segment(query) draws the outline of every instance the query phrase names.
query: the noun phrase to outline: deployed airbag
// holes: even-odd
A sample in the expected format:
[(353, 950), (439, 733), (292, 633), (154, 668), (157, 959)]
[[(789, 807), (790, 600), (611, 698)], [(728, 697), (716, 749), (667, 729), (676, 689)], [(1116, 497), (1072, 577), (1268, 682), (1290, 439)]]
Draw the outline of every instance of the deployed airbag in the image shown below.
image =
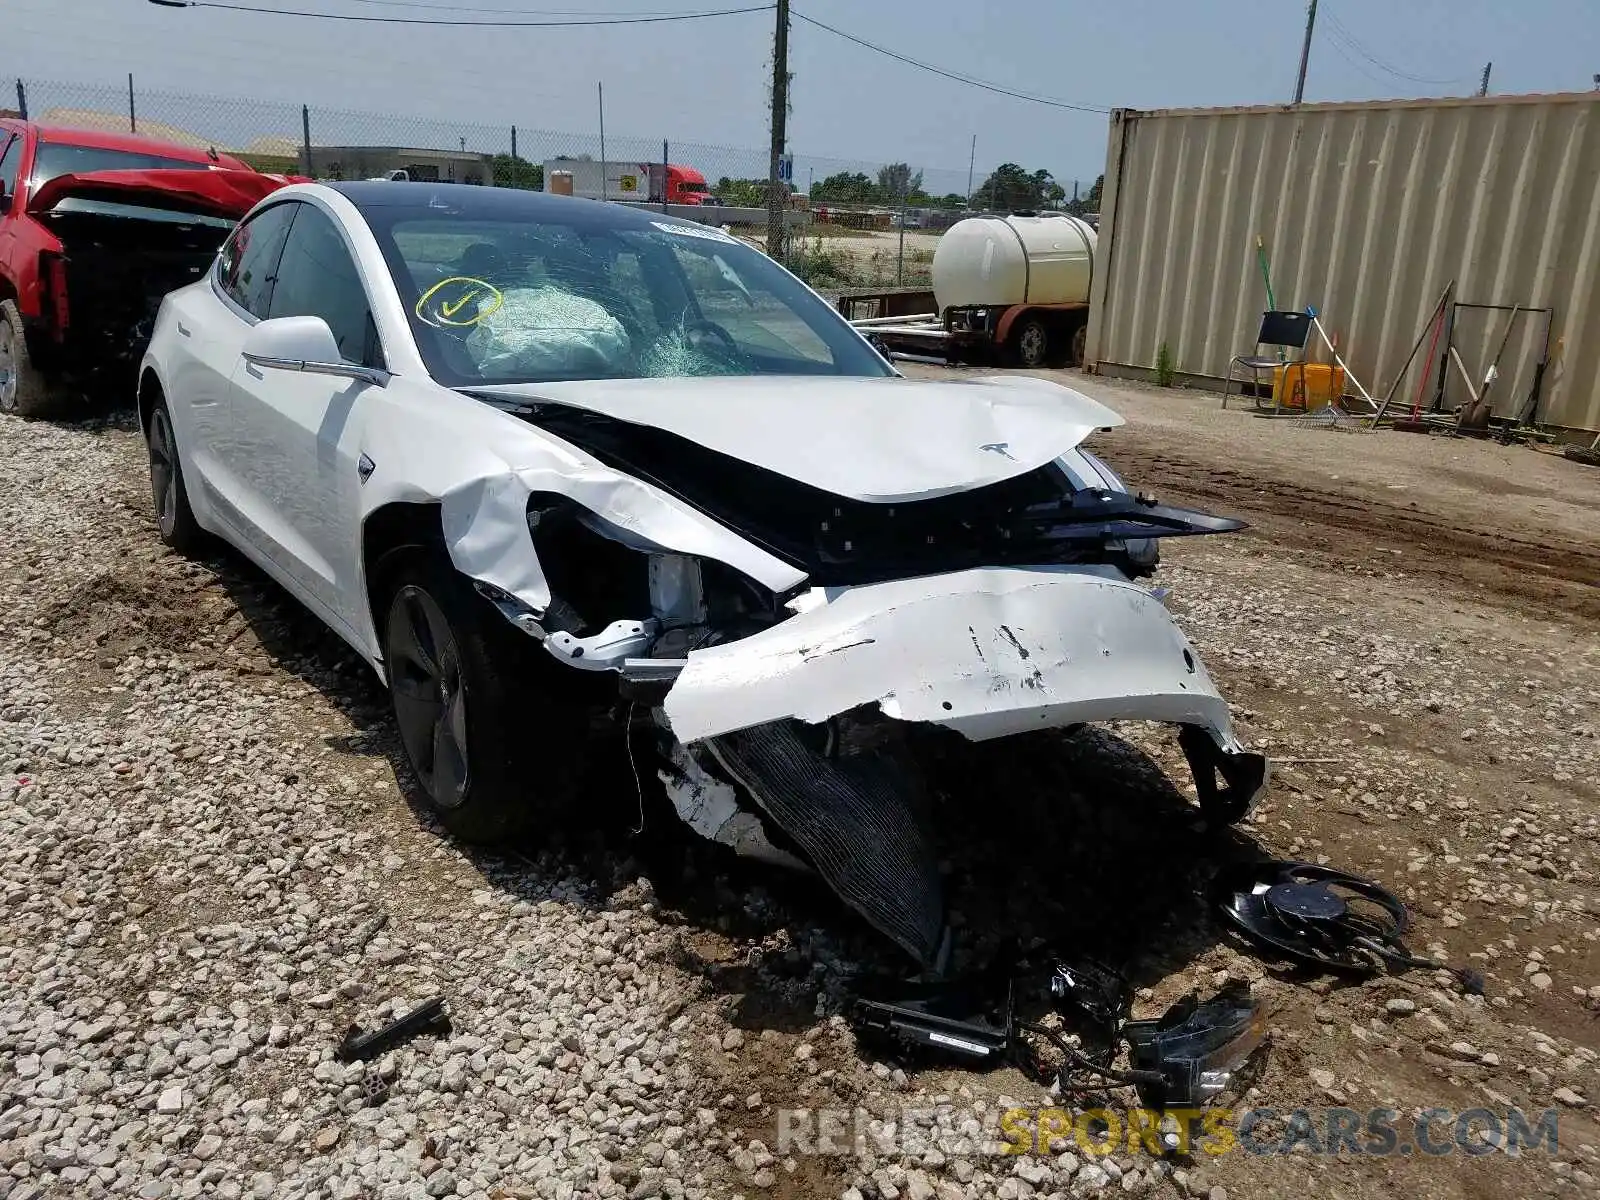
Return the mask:
[(630, 366), (631, 343), (623, 324), (600, 303), (549, 284), (536, 287), (505, 290), (502, 303), (475, 325), (466, 342), (482, 374), (489, 376), (531, 375), (560, 377), (591, 372), (603, 376), (624, 373)]

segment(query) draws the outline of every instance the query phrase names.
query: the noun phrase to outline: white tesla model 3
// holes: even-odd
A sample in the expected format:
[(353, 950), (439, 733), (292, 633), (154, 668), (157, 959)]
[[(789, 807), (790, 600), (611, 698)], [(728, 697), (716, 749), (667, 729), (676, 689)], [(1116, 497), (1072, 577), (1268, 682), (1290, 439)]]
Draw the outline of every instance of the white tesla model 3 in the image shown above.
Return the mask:
[(1240, 524), (1136, 497), (1079, 443), (1121, 418), (1077, 391), (1032, 377), (910, 381), (814, 292), (758, 251), (716, 229), (618, 205), (512, 190), (423, 183), (292, 185), (264, 200), (235, 229), (206, 278), (166, 297), (142, 369), (138, 398), (161, 537), (182, 552), (215, 534), (249, 557), (358, 651), (388, 685), (405, 754), (445, 826), (471, 840), (528, 836), (581, 796), (578, 745), (607, 711), (648, 732), (653, 770), (686, 823), (744, 853), (814, 866), (877, 926), (924, 962), (938, 955), (942, 907), (924, 835), (889, 776), (863, 769), (850, 727), (940, 725), (977, 740), (1119, 718), (1176, 724), (1208, 816), (1235, 820), (1265, 787), (1266, 761), (1238, 744), (1225, 702), (1167, 609), (1145, 584), (1158, 537), (1235, 530)]

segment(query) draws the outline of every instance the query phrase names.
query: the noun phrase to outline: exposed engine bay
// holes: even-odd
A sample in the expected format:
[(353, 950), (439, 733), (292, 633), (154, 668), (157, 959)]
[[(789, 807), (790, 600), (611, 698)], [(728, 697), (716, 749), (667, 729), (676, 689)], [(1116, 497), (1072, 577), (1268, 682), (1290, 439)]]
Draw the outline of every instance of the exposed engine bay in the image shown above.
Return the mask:
[(648, 716), (658, 755), (657, 774), (680, 818), (698, 833), (755, 859), (815, 871), (872, 925), (936, 975), (950, 959), (938, 862), (927, 836), (916, 756), (905, 735), (912, 727), (942, 727), (975, 741), (1109, 720), (1151, 720), (1176, 724), (1207, 820), (1223, 824), (1242, 817), (1266, 785), (1267, 761), (1238, 744), (1225, 702), (1157, 592), (1140, 581), (1155, 571), (1159, 538), (1236, 531), (1242, 523), (1133, 496), (1100, 460), (1076, 447), (1045, 465), (969, 491), (885, 504), (843, 497), (655, 428), (559, 404), (529, 404), (515, 414), (571, 442), (621, 473), (659, 488), (791, 568), (804, 582), (777, 592), (715, 558), (671, 551), (558, 493), (534, 493), (527, 499), (526, 522), (551, 598), (542, 612), (480, 579), (479, 590), (556, 659), (575, 672), (613, 674), (622, 697)]

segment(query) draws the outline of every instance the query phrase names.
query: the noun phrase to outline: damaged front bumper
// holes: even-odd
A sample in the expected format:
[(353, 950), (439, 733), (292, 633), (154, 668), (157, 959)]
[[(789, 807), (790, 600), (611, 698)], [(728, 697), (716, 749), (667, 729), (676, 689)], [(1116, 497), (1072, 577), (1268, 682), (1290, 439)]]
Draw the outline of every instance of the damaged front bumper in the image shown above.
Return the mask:
[[(841, 744), (839, 729), (884, 722), (943, 726), (975, 742), (1105, 721), (1136, 720), (1176, 724), (1202, 811), (1210, 824), (1229, 824), (1246, 814), (1267, 786), (1267, 760), (1244, 750), (1233, 731), (1229, 710), (1193, 647), (1159, 597), (1108, 565), (1056, 565), (974, 569), (851, 587), (810, 589), (788, 603), (792, 616), (742, 638), (691, 650), (682, 658), (658, 658), (659, 620), (618, 621), (586, 639), (553, 632), (544, 639), (547, 651), (577, 669), (616, 671), (627, 695), (648, 697), (663, 735), (663, 784), (681, 818), (703, 835), (753, 857), (811, 866), (867, 920), (936, 974), (949, 954), (942, 888), (934, 852), (901, 772), (878, 751)], [(686, 611), (703, 620), (698, 604), (661, 604), (662, 610)]]
[(1094, 721), (1145, 720), (1199, 727), (1224, 758), (1242, 754), (1227, 708), (1195, 650), (1160, 600), (1113, 569), (1085, 565), (979, 569), (849, 588), (815, 589), (795, 600), (796, 615), (748, 638), (691, 652), (664, 700), (663, 711), (677, 739), (689, 743), (788, 718), (814, 723), (865, 705), (876, 705), (890, 718), (946, 726), (976, 741)]

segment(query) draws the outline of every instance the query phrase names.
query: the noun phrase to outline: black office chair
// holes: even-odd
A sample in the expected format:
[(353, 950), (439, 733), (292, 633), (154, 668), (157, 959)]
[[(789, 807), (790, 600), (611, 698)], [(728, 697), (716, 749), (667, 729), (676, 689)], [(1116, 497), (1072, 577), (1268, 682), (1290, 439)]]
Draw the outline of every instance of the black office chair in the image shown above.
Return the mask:
[[(1300, 357), (1286, 365), (1300, 367), (1300, 391), (1305, 391), (1304, 351), (1312, 325), (1311, 316), (1305, 311), (1269, 311), (1263, 313), (1254, 353), (1234, 356), (1230, 361), (1222, 402), (1225, 410), (1237, 368), (1242, 368), (1251, 372), (1251, 381), (1256, 390), (1257, 407), (1273, 407), (1261, 405), (1259, 394), (1261, 371), (1270, 372), (1286, 362), (1281, 352), (1284, 348), (1302, 351)], [(1262, 346), (1280, 347), (1279, 355), (1263, 355), (1259, 353)]]

